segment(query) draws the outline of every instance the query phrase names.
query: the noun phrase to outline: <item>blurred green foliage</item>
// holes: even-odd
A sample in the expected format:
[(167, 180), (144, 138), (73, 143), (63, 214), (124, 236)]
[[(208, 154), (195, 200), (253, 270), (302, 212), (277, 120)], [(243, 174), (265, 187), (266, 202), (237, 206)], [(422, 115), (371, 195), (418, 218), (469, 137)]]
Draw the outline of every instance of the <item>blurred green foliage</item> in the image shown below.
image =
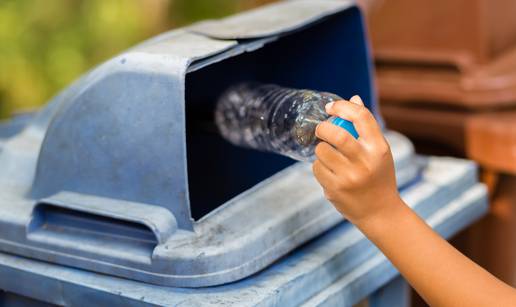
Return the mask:
[(102, 61), (146, 38), (174, 27), (202, 19), (219, 17), (272, 0), (0, 0), (0, 118), (8, 116), (14, 112), (34, 108), (41, 105), (85, 71)]

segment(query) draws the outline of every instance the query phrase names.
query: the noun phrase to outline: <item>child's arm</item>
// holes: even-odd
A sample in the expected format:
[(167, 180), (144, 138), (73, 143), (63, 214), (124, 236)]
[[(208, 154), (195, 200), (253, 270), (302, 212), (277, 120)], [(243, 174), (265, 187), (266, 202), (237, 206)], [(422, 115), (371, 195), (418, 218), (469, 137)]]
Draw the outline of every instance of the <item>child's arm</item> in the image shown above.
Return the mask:
[(317, 160), (313, 163), (313, 171), (317, 179), (324, 189), (325, 195), (346, 218), (355, 225), (375, 244), (379, 247), (407, 280), (431, 306), (516, 306), (516, 290), (503, 283), (463, 255), (437, 234), (402, 201), (397, 191), (393, 161), (389, 146), (373, 116), (364, 106), (359, 97), (355, 95), (350, 102), (338, 101), (327, 106), (327, 113), (353, 122), (360, 136), (358, 141), (341, 128), (327, 122), (320, 123), (315, 134), (323, 141), (316, 147)]

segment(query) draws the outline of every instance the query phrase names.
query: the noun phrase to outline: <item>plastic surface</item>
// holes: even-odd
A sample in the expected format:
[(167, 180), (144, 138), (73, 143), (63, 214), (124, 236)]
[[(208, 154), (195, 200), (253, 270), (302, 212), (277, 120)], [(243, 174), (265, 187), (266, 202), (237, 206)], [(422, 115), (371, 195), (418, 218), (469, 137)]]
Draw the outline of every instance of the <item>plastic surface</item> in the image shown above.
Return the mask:
[(352, 135), (355, 139), (359, 139), (359, 135), (355, 127), (352, 122), (338, 117), (334, 117), (329, 120), (334, 124), (342, 128)]
[[(318, 124), (330, 118), (324, 109), (326, 104), (343, 99), (334, 94), (303, 89), (286, 88), (271, 84), (249, 83), (242, 83), (231, 87), (222, 94), (218, 101), (215, 113), (215, 120), (219, 130), (224, 137), (233, 144), (259, 150), (272, 152), (285, 155), (300, 161), (310, 161), (313, 157), (315, 148), (318, 143), (318, 139), (315, 135), (315, 130)], [(331, 122), (347, 130), (356, 137), (359, 137), (351, 122), (332, 117)]]
[[(302, 1), (283, 2), (253, 11), (252, 16), (239, 18), (240, 22), (269, 34), (265, 37), (238, 40), (213, 38), (187, 27), (166, 33), (124, 52), (88, 73), (58, 95), (45, 107), (22, 125), (0, 125), (0, 156), (0, 251), (154, 284), (181, 287), (197, 287), (223, 284), (244, 278), (263, 269), (302, 244), (342, 222), (342, 218), (325, 200), (308, 166), (281, 156), (236, 147), (224, 141), (214, 129), (213, 114), (217, 97), (230, 85), (248, 80), (331, 92), (345, 98), (359, 93), (379, 121), (371, 74), (371, 64), (360, 11), (349, 1)], [(417, 179), (419, 170), (411, 143), (398, 133), (388, 133), (395, 160), (398, 183), (400, 188)], [(282, 18), (276, 23), (270, 19), (272, 12)], [(288, 14), (301, 9), (311, 14)], [(286, 18), (290, 27), (284, 28)]]
[[(239, 282), (213, 287), (193, 289), (162, 287), (15, 256), (0, 253), (0, 288), (39, 300), (67, 306), (99, 305), (104, 306), (353, 306), (385, 285), (399, 274), (389, 261), (351, 223), (341, 223), (316, 239), (309, 242), (265, 269)], [(475, 164), (463, 160), (440, 158), (431, 158), (420, 161), (425, 165), (421, 180), (400, 192), (403, 198), (432, 228), (445, 238), (450, 238), (485, 214), (488, 209), (486, 188), (476, 182)], [(385, 306), (399, 306), (392, 303)]]

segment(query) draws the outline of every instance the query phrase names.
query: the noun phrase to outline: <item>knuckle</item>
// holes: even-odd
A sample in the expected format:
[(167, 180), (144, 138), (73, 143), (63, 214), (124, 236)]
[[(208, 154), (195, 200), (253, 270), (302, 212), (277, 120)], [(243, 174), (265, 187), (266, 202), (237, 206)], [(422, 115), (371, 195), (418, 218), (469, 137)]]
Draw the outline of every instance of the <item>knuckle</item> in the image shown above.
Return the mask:
[(356, 114), (359, 119), (363, 119), (368, 118), (370, 113), (368, 109), (364, 106), (359, 106), (357, 111)]
[(358, 185), (358, 178), (357, 180), (356, 176), (349, 176), (348, 180), (347, 181), (347, 187), (352, 189), (357, 187)]
[(366, 165), (364, 168), (363, 174), (364, 178), (370, 178), (374, 173), (375, 172), (373, 166), (369, 165)]
[(390, 151), (390, 146), (385, 140), (379, 144), (377, 150), (379, 154), (383, 157), (389, 155)]
[[(315, 145), (315, 151), (314, 149), (315, 156), (320, 157), (322, 153), (321, 150), (322, 150), (321, 148), (321, 144), (323, 143), (319, 143), (319, 145), (318, 143), (316, 147)], [(314, 162), (314, 166), (315, 168), (315, 164), (317, 161)]]
[(334, 104), (333, 113), (336, 115), (340, 115), (344, 113), (345, 113), (346, 109), (345, 111), (346, 106), (346, 102), (342, 100), (338, 100), (340, 101), (335, 101)]
[(316, 132), (317, 136), (322, 137), (324, 137), (327, 133), (328, 129), (328, 125), (329, 123), (324, 121), (317, 125)]
[(312, 171), (314, 175), (318, 182), (319, 181), (320, 181), (321, 176), (320, 167), (320, 162), (321, 161), (317, 160), (312, 164)]
[(346, 146), (349, 140), (349, 134), (347, 133), (345, 133), (339, 130), (337, 134), (336, 133), (336, 138), (335, 145), (340, 148)]
[(315, 160), (312, 165), (312, 171), (316, 176), (317, 170), (317, 160)]
[(324, 121), (319, 124), (321, 130), (327, 130), (329, 126), (330, 127), (331, 127), (329, 122), (328, 121)]
[(335, 195), (332, 191), (325, 189), (324, 192), (324, 196), (327, 200), (331, 202), (335, 200)]
[(320, 162), (319, 160), (315, 160), (312, 165), (312, 169), (313, 173), (317, 176), (320, 166)]
[(357, 175), (355, 172), (354, 174), (350, 174), (348, 178), (348, 189), (355, 189), (360, 187), (363, 186), (365, 180), (363, 175)]
[(347, 179), (343, 178), (336, 184), (336, 189), (342, 192), (343, 192), (349, 189), (349, 181)]
[(324, 122), (319, 123), (316, 127), (315, 132), (316, 136), (318, 136), (318, 138), (321, 134), (324, 124)]
[(323, 155), (324, 153), (324, 144), (325, 143), (321, 142), (317, 145), (316, 146), (314, 151), (316, 156), (319, 157)]
[(346, 103), (345, 100), (337, 100), (334, 102), (334, 106), (338, 108), (342, 108), (341, 107), (345, 106)]

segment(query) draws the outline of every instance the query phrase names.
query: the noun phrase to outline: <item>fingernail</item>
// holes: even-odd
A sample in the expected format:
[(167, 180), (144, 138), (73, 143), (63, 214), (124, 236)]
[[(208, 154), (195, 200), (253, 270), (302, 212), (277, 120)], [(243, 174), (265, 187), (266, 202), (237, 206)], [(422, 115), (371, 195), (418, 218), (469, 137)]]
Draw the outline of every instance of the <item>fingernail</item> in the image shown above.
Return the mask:
[(325, 105), (325, 107), (326, 111), (328, 112), (332, 107), (334, 103), (335, 102), (331, 102)]
[(354, 96), (349, 100), (353, 103), (359, 105), (363, 105), (363, 102), (361, 98), (359, 97), (361, 96), (356, 95)]

